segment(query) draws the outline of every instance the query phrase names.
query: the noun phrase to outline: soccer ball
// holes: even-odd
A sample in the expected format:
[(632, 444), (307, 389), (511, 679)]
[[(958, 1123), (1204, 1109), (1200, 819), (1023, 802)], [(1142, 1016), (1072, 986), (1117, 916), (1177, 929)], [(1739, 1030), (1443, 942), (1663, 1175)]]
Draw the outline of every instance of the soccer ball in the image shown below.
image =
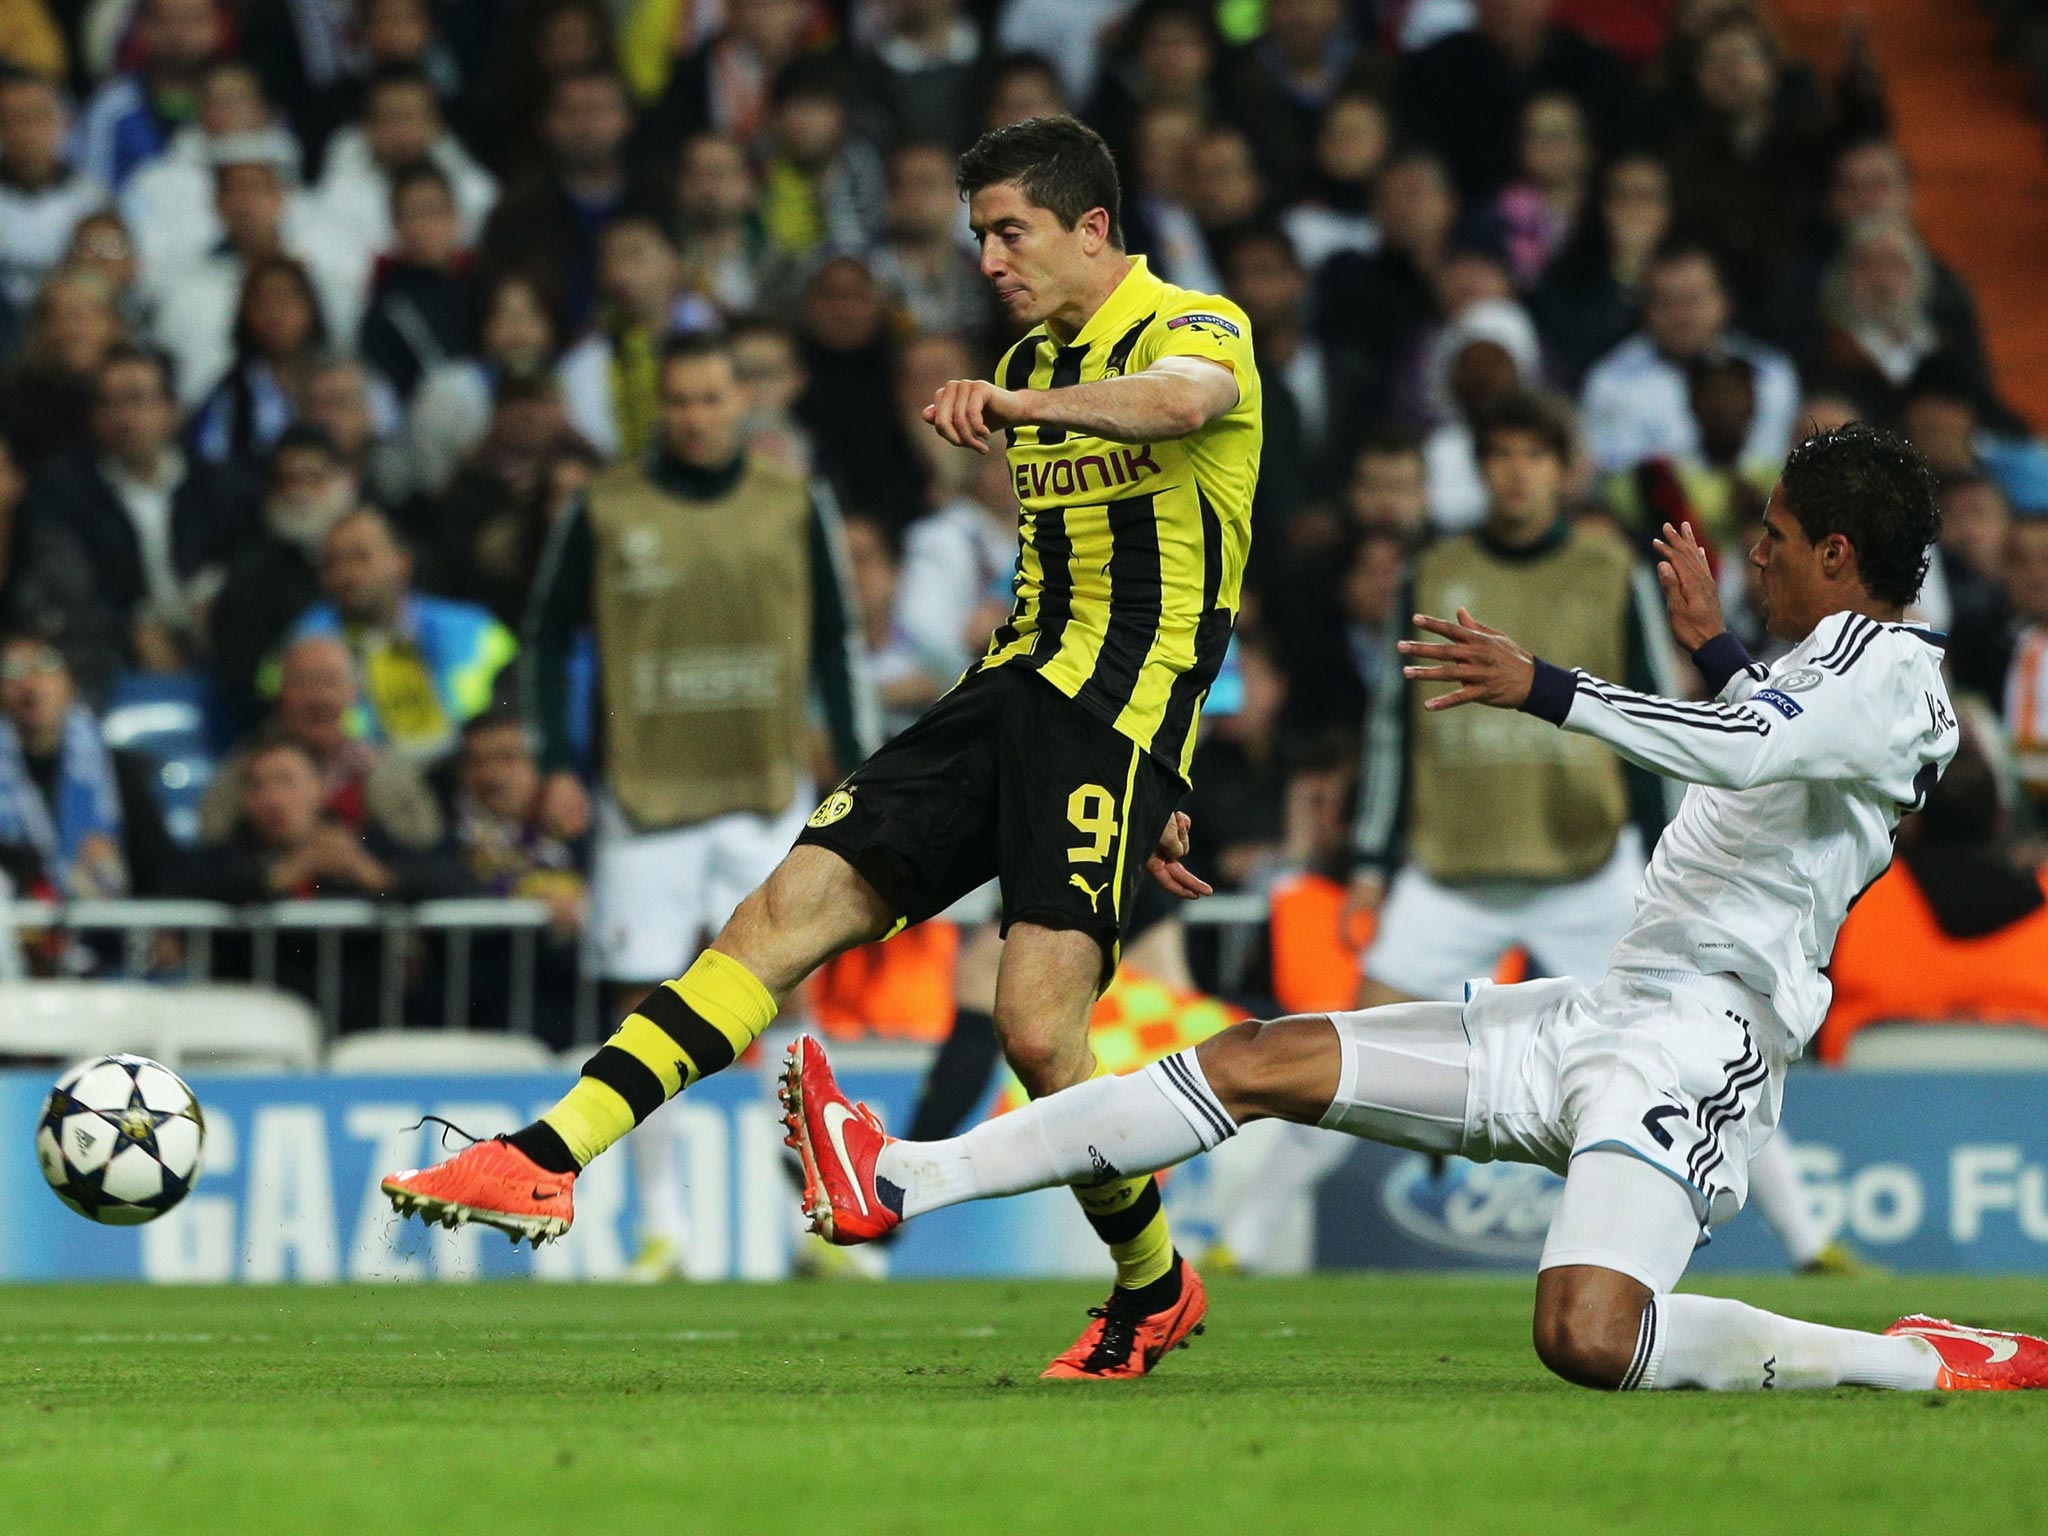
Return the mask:
[(132, 1055), (107, 1055), (71, 1068), (54, 1086), (44, 1104), (37, 1131), (37, 1159), (52, 1190), (69, 1208), (99, 1223), (133, 1226), (152, 1220), (180, 1203), (198, 1175), (204, 1136), (203, 1115), (189, 1087), (176, 1074), (155, 1061)]

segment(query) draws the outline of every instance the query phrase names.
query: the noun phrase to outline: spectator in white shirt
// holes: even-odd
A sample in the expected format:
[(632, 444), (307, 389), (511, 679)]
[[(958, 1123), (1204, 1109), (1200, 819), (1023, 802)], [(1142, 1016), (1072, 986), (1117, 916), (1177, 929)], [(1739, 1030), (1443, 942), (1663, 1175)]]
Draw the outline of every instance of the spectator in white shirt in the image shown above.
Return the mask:
[(1315, 139), (1306, 196), (1282, 213), (1281, 222), (1306, 270), (1315, 271), (1329, 255), (1341, 250), (1369, 255), (1379, 247), (1380, 233), (1371, 208), (1375, 180), (1393, 145), (1393, 124), (1383, 99), (1370, 91), (1355, 89), (1338, 94), (1324, 109)]
[(423, 160), (437, 166), (449, 180), (459, 210), (464, 243), (475, 243), (498, 196), (495, 180), (472, 157), (445, 125), (432, 81), (418, 68), (395, 66), (380, 70), (366, 85), (360, 121), (338, 131), (328, 143), (323, 173), (311, 196), (331, 237), (353, 243), (368, 259), (390, 250), (394, 236), (391, 208), (393, 182), (398, 173)]
[(107, 189), (99, 180), (66, 164), (63, 152), (67, 116), (56, 88), (42, 77), (0, 69), (0, 296), (20, 310), (29, 308), (44, 278), (56, 267), (79, 220), (107, 203)]
[[(1425, 440), (1429, 523), (1442, 534), (1476, 527), (1487, 516), (1488, 494), (1480, 466), (1474, 423), (1493, 401), (1540, 385), (1540, 346), (1534, 324), (1519, 304), (1499, 293), (1456, 309), (1456, 317), (1436, 333), (1429, 343), (1424, 363), (1425, 388), (1435, 425)], [(1467, 252), (1446, 266), (1451, 275), (1461, 260), (1478, 264), (1481, 259)]]
[(223, 238), (215, 203), (214, 142), (234, 135), (255, 134), (270, 126), (270, 114), (253, 67), (239, 60), (221, 60), (208, 67), (199, 86), (197, 120), (177, 131), (164, 153), (137, 169), (120, 190), (119, 205), (135, 241), (145, 285), (164, 287), (192, 262), (202, 260)]
[(368, 256), (349, 243), (328, 238), (316, 211), (295, 192), (298, 148), (287, 132), (274, 129), (213, 140), (215, 208), (224, 233), (220, 244), (204, 261), (160, 275), (153, 324), (156, 339), (176, 360), (182, 399), (189, 405), (203, 398), (235, 361), (234, 330), (246, 278), (259, 261), (295, 257), (313, 283), (321, 327), (327, 335), (355, 336), (364, 307)]
[(111, 76), (92, 96), (80, 118), (77, 137), (80, 164), (104, 184), (120, 191), (133, 175), (166, 152), (179, 129), (194, 118), (201, 75), (223, 43), (225, 28), (215, 0), (142, 0), (138, 32), (143, 64), (139, 71)]
[(1756, 370), (1756, 411), (1744, 460), (1778, 457), (1792, 430), (1800, 392), (1797, 374), (1786, 356), (1730, 328), (1731, 303), (1713, 255), (1702, 246), (1679, 244), (1662, 250), (1647, 274), (1643, 330), (1614, 349), (1588, 372), (1582, 393), (1583, 431), (1596, 468), (1604, 473), (1627, 470), (1654, 457), (1687, 464), (1699, 458), (1698, 427), (1689, 403), (1687, 364), (1714, 349), (1746, 359)]
[(1137, 8), (1138, 0), (1012, 0), (1003, 8), (996, 36), (1001, 47), (1009, 51), (1029, 51), (1043, 56), (1056, 67), (1065, 98), (1077, 102), (1089, 100), (1098, 80), (1107, 43), (1117, 27)]

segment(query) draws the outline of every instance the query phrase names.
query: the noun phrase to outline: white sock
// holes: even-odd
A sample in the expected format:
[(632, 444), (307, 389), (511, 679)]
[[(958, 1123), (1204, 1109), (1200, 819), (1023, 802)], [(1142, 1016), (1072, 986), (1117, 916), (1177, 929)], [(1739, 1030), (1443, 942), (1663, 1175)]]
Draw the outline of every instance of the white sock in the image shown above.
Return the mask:
[(1781, 1130), (1750, 1159), (1748, 1174), (1750, 1199), (1783, 1243), (1794, 1266), (1799, 1269), (1816, 1260), (1831, 1237), (1816, 1218), (1796, 1167), (1793, 1145)]
[(1733, 1300), (1686, 1294), (1656, 1295), (1646, 1307), (1635, 1361), (1621, 1386), (1640, 1390), (1694, 1388), (1721, 1391), (1828, 1388), (1844, 1384), (1915, 1391), (1934, 1388), (1940, 1358), (1924, 1339), (1876, 1335), (1788, 1319)]
[(1004, 1196), (1056, 1185), (1088, 1185), (1157, 1171), (1212, 1148), (1237, 1129), (1209, 1088), (1193, 1050), (1187, 1050), (1131, 1075), (1093, 1078), (984, 1123), (957, 1137), (929, 1143), (893, 1141), (878, 1156), (875, 1175), (902, 1191), (901, 1214), (906, 1218), (966, 1201)]

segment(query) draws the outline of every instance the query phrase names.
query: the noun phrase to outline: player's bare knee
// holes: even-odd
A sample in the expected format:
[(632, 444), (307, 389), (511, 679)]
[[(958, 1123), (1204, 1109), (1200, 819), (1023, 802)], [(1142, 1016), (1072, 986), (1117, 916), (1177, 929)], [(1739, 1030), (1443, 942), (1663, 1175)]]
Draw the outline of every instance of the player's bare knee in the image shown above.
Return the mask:
[(1006, 1059), (1028, 1093), (1036, 1099), (1087, 1079), (1090, 1072), (1090, 1061), (1086, 1044), (1059, 1039), (1050, 1033), (1005, 1027), (1006, 1021), (999, 1012), (997, 1019), (998, 1033)]
[(1269, 1021), (1247, 1021), (1224, 1030), (1203, 1043), (1196, 1053), (1210, 1087), (1236, 1122), (1279, 1117), (1301, 1123), (1317, 1123), (1334, 1097), (1338, 1046), (1328, 1020), (1320, 1016), (1296, 1016)]
[(1538, 1358), (1556, 1375), (1577, 1385), (1610, 1390), (1619, 1387), (1634, 1359), (1646, 1292), (1632, 1284), (1610, 1285), (1586, 1278), (1588, 1271), (1567, 1267), (1545, 1271), (1540, 1275), (1533, 1324), (1533, 1341)]

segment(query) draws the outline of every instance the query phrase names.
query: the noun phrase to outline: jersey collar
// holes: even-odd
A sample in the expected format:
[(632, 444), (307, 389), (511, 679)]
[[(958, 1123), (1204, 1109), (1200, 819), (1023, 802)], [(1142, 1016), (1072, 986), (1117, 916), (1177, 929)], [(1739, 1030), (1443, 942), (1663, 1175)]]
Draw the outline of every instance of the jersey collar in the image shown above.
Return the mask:
[(1083, 349), (1090, 348), (1105, 338), (1120, 335), (1132, 323), (1157, 306), (1158, 297), (1167, 285), (1150, 272), (1146, 257), (1140, 255), (1130, 257), (1130, 266), (1121, 280), (1068, 346)]

